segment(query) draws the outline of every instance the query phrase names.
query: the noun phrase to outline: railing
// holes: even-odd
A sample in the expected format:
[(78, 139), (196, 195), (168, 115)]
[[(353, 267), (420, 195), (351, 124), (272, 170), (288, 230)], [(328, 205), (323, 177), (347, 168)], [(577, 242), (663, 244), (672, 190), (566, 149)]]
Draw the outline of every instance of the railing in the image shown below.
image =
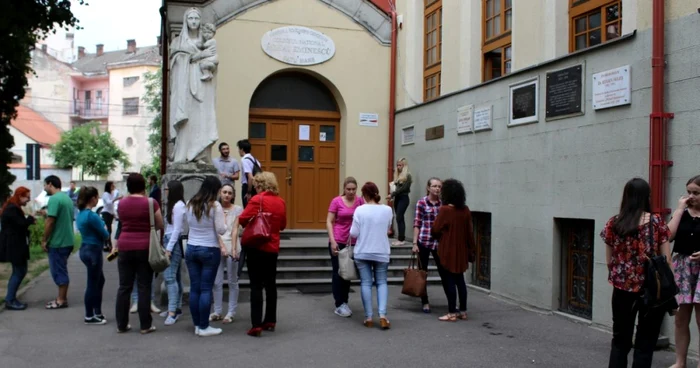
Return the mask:
[(70, 110), (70, 115), (74, 117), (78, 117), (86, 119), (93, 118), (104, 118), (109, 116), (109, 111), (108, 107), (106, 103), (90, 100), (86, 101), (74, 100), (72, 103)]

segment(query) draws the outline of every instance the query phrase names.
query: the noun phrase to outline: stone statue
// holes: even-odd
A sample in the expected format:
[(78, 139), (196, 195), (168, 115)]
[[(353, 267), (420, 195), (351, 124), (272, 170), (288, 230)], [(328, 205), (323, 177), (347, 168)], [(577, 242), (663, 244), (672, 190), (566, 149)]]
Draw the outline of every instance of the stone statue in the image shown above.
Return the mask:
[(216, 85), (216, 72), (218, 65), (216, 43), (213, 37), (216, 27), (211, 24), (201, 24), (201, 10), (191, 7), (184, 13), (183, 28), (180, 34), (174, 38), (170, 46), (170, 92), (169, 135), (171, 144), (168, 159), (173, 163), (184, 163), (211, 164), (211, 146), (218, 140), (217, 123), (215, 109)]

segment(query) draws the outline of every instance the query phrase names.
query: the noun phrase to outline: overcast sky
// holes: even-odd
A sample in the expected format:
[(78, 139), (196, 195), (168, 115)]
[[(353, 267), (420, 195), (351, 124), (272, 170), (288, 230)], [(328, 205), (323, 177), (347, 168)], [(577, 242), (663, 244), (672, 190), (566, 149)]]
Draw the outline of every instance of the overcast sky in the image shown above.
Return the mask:
[(79, 0), (72, 0), (71, 9), (75, 17), (80, 21), (79, 25), (85, 29), (75, 31), (75, 47), (84, 46), (88, 52), (93, 52), (95, 45), (102, 43), (105, 51), (112, 51), (127, 48), (126, 39), (135, 39), (138, 46), (156, 45), (156, 38), (160, 33), (160, 18), (159, 9), (162, 4), (162, 0), (86, 0), (90, 5), (79, 5)]

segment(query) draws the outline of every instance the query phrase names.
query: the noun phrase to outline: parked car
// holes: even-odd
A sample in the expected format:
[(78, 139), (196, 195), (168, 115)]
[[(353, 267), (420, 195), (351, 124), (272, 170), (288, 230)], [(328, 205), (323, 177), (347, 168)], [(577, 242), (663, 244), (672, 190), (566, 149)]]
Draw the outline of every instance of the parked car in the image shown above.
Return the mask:
[[(33, 203), (35, 211), (41, 210), (45, 210), (48, 205), (49, 196), (47, 195), (46, 191), (42, 190), (39, 195), (35, 198)], [(100, 198), (96, 206), (91, 210), (95, 213), (100, 214), (103, 208), (103, 202), (101, 198)], [(69, 190), (67, 187), (61, 190), (67, 194)], [(78, 186), (77, 190), (81, 189)]]

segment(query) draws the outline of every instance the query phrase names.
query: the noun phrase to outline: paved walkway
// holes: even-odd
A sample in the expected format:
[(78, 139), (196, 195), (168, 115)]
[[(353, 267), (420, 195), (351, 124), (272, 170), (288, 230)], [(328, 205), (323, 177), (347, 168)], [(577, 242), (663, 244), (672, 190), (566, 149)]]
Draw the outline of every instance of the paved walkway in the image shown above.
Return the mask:
[[(477, 291), (470, 290), (469, 299), (470, 320), (453, 323), (437, 322), (437, 313), (446, 311), (445, 297), (439, 287), (430, 286), (434, 312), (430, 316), (420, 312), (418, 300), (401, 295), (398, 287), (390, 287), (389, 316), (392, 322), (392, 330), (368, 329), (362, 326), (363, 313), (358, 287), (353, 287), (350, 304), (355, 314), (349, 320), (332, 315), (332, 295), (302, 295), (295, 289), (280, 290), (278, 328), (275, 333), (265, 333), (261, 339), (246, 336), (245, 332), (249, 327), (249, 305), (246, 292), (235, 323), (224, 327), (222, 336), (199, 338), (194, 336), (188, 308), (184, 317), (174, 326), (164, 327), (162, 319), (156, 317), (157, 332), (143, 336), (138, 333), (137, 315), (131, 315), (131, 324), (137, 329), (125, 334), (117, 334), (113, 308), (115, 302), (117, 273), (115, 263), (106, 263), (105, 313), (110, 323), (104, 326), (86, 326), (82, 323), (85, 280), (84, 267), (77, 257), (72, 256), (69, 266), (72, 283), (69, 293), (70, 308), (60, 310), (43, 310), (44, 303), (54, 297), (56, 290), (48, 274), (44, 274), (22, 298), (31, 307), (24, 312), (5, 311), (0, 314), (0, 359), (2, 367), (131, 367), (142, 366), (177, 367), (212, 367), (217, 366), (254, 367), (502, 367), (606, 367), (611, 335), (557, 316), (541, 315), (497, 300)], [(673, 352), (656, 352), (654, 367), (668, 367), (673, 361)]]

